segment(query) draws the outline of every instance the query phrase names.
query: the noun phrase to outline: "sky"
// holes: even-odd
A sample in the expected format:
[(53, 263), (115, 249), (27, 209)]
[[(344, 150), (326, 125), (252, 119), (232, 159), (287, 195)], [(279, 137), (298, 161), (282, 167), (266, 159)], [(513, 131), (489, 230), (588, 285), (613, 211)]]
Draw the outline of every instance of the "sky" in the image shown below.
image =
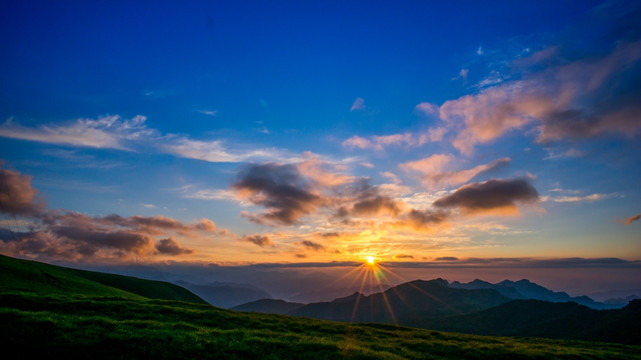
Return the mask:
[(407, 279), (431, 275), (471, 280), (482, 275), (495, 280), (525, 275), (558, 287), (584, 284), (575, 291), (596, 291), (615, 281), (619, 289), (641, 287), (641, 188), (641, 6), (635, 1), (470, 1), (442, 2), (396, 1), (285, 2), (3, 1), (0, 10), (0, 146), (0, 216), (0, 254), (85, 267), (98, 264), (113, 267), (139, 264), (237, 267), (244, 269), (258, 266), (336, 270), (360, 264), (369, 256), (394, 268)]

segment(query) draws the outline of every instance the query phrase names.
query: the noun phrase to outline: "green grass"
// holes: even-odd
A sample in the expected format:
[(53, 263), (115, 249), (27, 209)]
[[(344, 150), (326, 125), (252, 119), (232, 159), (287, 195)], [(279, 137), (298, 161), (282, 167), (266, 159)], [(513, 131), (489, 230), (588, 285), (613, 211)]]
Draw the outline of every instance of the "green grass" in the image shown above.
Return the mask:
[(268, 314), (244, 313), (221, 309), (202, 303), (149, 298), (99, 283), (77, 275), (45, 267), (50, 274), (59, 278), (62, 285), (40, 274), (42, 264), (12, 259), (16, 275), (3, 269), (0, 279), (0, 345), (5, 353), (15, 353), (17, 358), (34, 358), (38, 357), (76, 359), (82, 358), (103, 359), (174, 359), (178, 358), (219, 359), (526, 359), (638, 359), (641, 347), (606, 343), (466, 335), (381, 324), (352, 324)]
[(73, 294), (85, 296), (106, 296), (139, 299), (149, 298), (154, 299), (176, 300), (200, 303), (207, 303), (194, 294), (179, 286), (167, 282), (147, 280), (126, 276), (72, 269), (38, 262), (18, 259), (0, 255), (0, 289), (39, 293), (40, 294)]
[(243, 358), (289, 359), (304, 358), (316, 359), (350, 358), (405, 359), (409, 358), (440, 359), (556, 359), (635, 359), (641, 351), (641, 347), (601, 343), (520, 338), (475, 336), (377, 324), (351, 324), (275, 315), (233, 312), (206, 305), (175, 301), (102, 297), (47, 296), (16, 292), (0, 294), (0, 334), (4, 349), (16, 350), (26, 356), (45, 356), (61, 358)]

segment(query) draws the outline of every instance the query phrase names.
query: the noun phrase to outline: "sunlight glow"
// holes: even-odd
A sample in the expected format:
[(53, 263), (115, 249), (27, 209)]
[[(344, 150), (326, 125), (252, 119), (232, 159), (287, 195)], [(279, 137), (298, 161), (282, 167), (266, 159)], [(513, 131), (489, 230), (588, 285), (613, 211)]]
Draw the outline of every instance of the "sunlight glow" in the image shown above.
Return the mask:
[(366, 260), (369, 265), (373, 265), (375, 262), (375, 260), (373, 256), (368, 256), (367, 255)]

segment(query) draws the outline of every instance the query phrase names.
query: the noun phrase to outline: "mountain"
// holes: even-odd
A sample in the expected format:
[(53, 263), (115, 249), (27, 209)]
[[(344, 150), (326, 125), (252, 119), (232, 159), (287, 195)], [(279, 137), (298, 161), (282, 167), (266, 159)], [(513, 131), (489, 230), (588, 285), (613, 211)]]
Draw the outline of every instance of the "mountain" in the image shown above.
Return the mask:
[(613, 298), (605, 300), (604, 303), (609, 305), (613, 305), (618, 307), (621, 304), (626, 304), (633, 300), (637, 299), (641, 299), (638, 295), (631, 295), (625, 298)]
[(212, 305), (224, 308), (231, 308), (234, 306), (261, 299), (268, 299), (273, 297), (264, 290), (245, 284), (223, 283), (198, 284), (182, 281), (177, 281), (176, 283), (194, 293)]
[(622, 309), (606, 310), (596, 310), (589, 307), (572, 302), (561, 303), (536, 300), (514, 300), (492, 308), (469, 314), (437, 318), (426, 319), (423, 325), (428, 328), (439, 330), (485, 335), (504, 336), (523, 336), (617, 342), (632, 344), (641, 344), (641, 300), (634, 300)]
[(499, 292), (503, 295), (511, 299), (530, 299), (554, 302), (566, 302), (571, 301), (596, 309), (610, 309), (620, 307), (625, 304), (609, 304), (597, 302), (586, 296), (570, 297), (566, 292), (554, 292), (542, 286), (525, 279), (517, 281), (505, 280), (501, 282), (494, 284), (477, 279), (467, 283), (462, 283), (455, 281), (449, 285), (454, 288), (465, 289), (493, 289)]
[(287, 302), (283, 300), (269, 299), (263, 299), (255, 301), (236, 306), (230, 309), (237, 311), (248, 312), (266, 313), (286, 315), (291, 313), (301, 307), (306, 305), (301, 303), (297, 303)]
[(137, 299), (143, 298), (184, 301), (198, 303), (206, 303), (203, 299), (181, 287), (167, 282), (140, 279), (127, 276), (73, 269), (32, 261), (18, 259), (0, 255), (0, 287), (1, 291), (42, 293), (55, 294), (69, 294), (78, 293), (87, 296), (107, 296)]
[[(304, 303), (327, 302), (349, 293), (353, 293), (357, 291), (361, 291), (366, 293), (366, 289), (360, 289), (359, 285), (354, 287), (343, 287), (339, 288), (331, 287), (327, 287), (308, 292), (300, 293), (287, 298), (293, 302)], [(372, 293), (389, 289), (391, 286), (387, 284), (376, 285), (376, 290), (370, 292)]]
[(417, 280), (393, 287), (381, 293), (377, 293), (366, 296), (358, 293), (329, 302), (314, 303), (303, 306), (289, 313), (296, 316), (302, 316), (328, 320), (345, 321), (395, 323), (412, 326), (420, 324), (420, 319), (426, 318), (468, 313), (492, 307), (510, 300), (494, 290), (467, 290), (451, 288), (445, 280), (436, 279), (429, 281)]

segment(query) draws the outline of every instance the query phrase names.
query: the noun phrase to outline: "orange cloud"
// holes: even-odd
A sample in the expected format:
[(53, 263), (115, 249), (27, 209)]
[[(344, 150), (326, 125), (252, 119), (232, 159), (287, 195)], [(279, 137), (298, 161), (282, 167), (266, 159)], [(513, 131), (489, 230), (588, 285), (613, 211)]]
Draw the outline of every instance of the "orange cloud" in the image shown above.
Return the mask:
[(511, 159), (508, 157), (501, 158), (487, 164), (483, 164), (470, 169), (455, 171), (447, 171), (446, 168), (451, 168), (450, 164), (455, 161), (455, 157), (451, 155), (440, 154), (436, 154), (429, 157), (416, 161), (412, 161), (401, 164), (400, 168), (407, 172), (413, 171), (422, 174), (421, 181), (431, 189), (442, 187), (454, 186), (466, 183), (478, 175), (493, 170), (510, 163)]

